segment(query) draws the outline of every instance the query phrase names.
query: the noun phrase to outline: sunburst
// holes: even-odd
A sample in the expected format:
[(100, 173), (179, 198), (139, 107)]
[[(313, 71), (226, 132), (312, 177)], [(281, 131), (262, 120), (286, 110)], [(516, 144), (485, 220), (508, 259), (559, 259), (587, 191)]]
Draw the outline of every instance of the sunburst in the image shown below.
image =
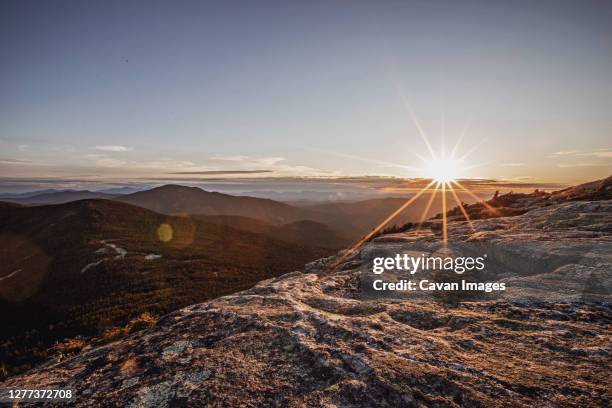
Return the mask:
[[(447, 191), (451, 195), (471, 229), (474, 230), (474, 225), (456, 191), (455, 186), (472, 198), (484, 205), (490, 212), (497, 214), (497, 210), (476, 195), (459, 181), (466, 176), (465, 172), (469, 169), (478, 166), (466, 166), (464, 160), (480, 146), (481, 142), (469, 149), (467, 153), (459, 157), (455, 155), (467, 129), (466, 125), (448, 157), (445, 153), (444, 147), (436, 154), (430, 142), (422, 128), (413, 110), (406, 104), (407, 109), (414, 123), (417, 130), (430, 154), (430, 158), (426, 159), (418, 155), (422, 163), (422, 167), (405, 166), (381, 161), (376, 161), (392, 167), (402, 168), (419, 172), (422, 177), (430, 182), (393, 212), (383, 221), (346, 251), (332, 266), (332, 270), (336, 270), (345, 260), (357, 252), (363, 244), (379, 233), (388, 224), (425, 193), (430, 193), (429, 200), (421, 215), (416, 231), (420, 230), (438, 193), (441, 194), (442, 233), (441, 237), (445, 246), (448, 242)], [(351, 157), (355, 159), (361, 158)]]
[(461, 161), (455, 159), (442, 157), (444, 158), (425, 160), (424, 170), (425, 176), (439, 183), (447, 184), (460, 178), (461, 168)]

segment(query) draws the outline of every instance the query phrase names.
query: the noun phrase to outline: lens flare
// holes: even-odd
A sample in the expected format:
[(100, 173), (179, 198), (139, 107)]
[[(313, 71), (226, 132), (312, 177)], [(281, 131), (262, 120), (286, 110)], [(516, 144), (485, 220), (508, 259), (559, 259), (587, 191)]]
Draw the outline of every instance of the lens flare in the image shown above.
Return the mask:
[(157, 234), (160, 241), (164, 242), (168, 242), (172, 240), (174, 234), (173, 229), (169, 224), (165, 223), (160, 225), (157, 231)]

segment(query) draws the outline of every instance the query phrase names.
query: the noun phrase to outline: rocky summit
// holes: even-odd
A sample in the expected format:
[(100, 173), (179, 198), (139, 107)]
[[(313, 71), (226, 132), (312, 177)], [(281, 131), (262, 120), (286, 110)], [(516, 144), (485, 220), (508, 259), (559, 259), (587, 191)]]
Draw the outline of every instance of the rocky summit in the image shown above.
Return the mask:
[[(179, 310), (162, 318), (152, 327), (106, 346), (86, 348), (73, 357), (53, 360), (27, 373), (7, 380), (2, 387), (37, 388), (72, 388), (77, 396), (71, 403), (77, 406), (170, 407), (178, 406), (413, 407), (506, 407), (608, 406), (612, 400), (612, 307), (612, 200), (567, 202), (538, 208), (519, 216), (450, 223), (447, 244), (443, 244), (438, 230), (381, 235), (350, 256), (343, 254), (306, 265), (305, 270), (262, 282), (249, 290)], [(479, 276), (464, 273), (465, 280), (505, 282), (507, 291), (475, 294), (432, 294), (425, 292), (373, 291), (372, 280), (440, 279), (435, 271), (416, 272), (412, 277), (399, 270), (373, 275), (370, 262), (374, 257), (398, 254), (487, 256), (486, 268)]]

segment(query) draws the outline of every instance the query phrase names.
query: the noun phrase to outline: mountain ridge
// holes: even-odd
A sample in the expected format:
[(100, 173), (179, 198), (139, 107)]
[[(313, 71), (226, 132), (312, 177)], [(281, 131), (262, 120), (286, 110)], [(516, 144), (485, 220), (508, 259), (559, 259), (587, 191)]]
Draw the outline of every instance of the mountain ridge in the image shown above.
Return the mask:
[(0, 198), (0, 201), (13, 202), (25, 205), (43, 205), (60, 204), (87, 199), (112, 199), (118, 196), (117, 194), (111, 194), (100, 192), (85, 190), (64, 190), (60, 191), (51, 191), (40, 193), (31, 194), (26, 194), (25, 197), (21, 196), (13, 197), (9, 196)]
[(151, 189), (122, 196), (115, 199), (118, 201), (125, 202), (165, 214), (177, 214), (186, 213), (191, 214), (224, 215), (246, 216), (277, 224), (282, 224), (305, 219), (308, 212), (273, 200), (243, 196), (234, 196), (217, 192), (211, 192), (195, 187), (190, 187), (169, 184)]

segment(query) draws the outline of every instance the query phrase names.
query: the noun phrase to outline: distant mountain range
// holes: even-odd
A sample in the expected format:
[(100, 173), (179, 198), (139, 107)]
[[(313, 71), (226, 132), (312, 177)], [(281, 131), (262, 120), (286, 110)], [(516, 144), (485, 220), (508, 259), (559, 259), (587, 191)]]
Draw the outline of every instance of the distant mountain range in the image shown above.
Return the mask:
[[(354, 231), (359, 235), (364, 235), (384, 220), (407, 201), (407, 198), (400, 198), (394, 197), (388, 198), (372, 199), (354, 202), (338, 202), (310, 205), (303, 208), (321, 214), (325, 214), (326, 219), (330, 219), (334, 223), (345, 230)], [(424, 195), (418, 199), (391, 221), (391, 224), (403, 225), (408, 222), (414, 222), (420, 220), (427, 205), (429, 200), (429, 195)], [(441, 208), (441, 194), (434, 199), (430, 208), (425, 214), (425, 219), (435, 214), (438, 209)]]
[(125, 187), (109, 188), (96, 191), (84, 190), (62, 189), (48, 189), (19, 193), (0, 193), (0, 201), (7, 201), (20, 203), (26, 205), (34, 205), (57, 204), (84, 199), (110, 199), (117, 196), (134, 193), (143, 190), (143, 188), (124, 186)]
[(308, 219), (313, 219), (314, 215), (307, 211), (279, 202), (267, 199), (231, 195), (215, 192), (208, 192), (196, 187), (188, 187), (177, 185), (166, 185), (160, 187), (119, 197), (115, 200), (135, 205), (165, 214), (190, 214), (243, 216), (253, 218), (277, 225)]
[[(239, 224), (238, 228), (247, 230), (261, 221), (270, 226), (279, 226), (302, 221), (310, 221), (322, 224), (333, 231), (326, 232), (354, 240), (365, 234), (408, 200), (404, 197), (382, 198), (351, 202), (335, 202), (312, 204), (292, 205), (268, 199), (233, 195), (206, 191), (196, 187), (189, 187), (178, 185), (166, 185), (159, 187), (122, 195), (116, 190), (98, 191), (47, 191), (43, 193), (4, 197), (0, 195), (0, 200), (29, 205), (57, 204), (84, 199), (114, 199), (165, 214), (185, 214), (203, 216), (216, 216), (223, 217), (213, 222), (235, 226)], [(420, 220), (429, 200), (429, 195), (423, 195), (392, 222), (399, 225)], [(441, 209), (441, 195), (438, 195), (425, 215), (425, 219), (432, 216)], [(473, 200), (458, 192), (461, 199), (469, 202)], [(232, 219), (227, 217), (245, 217), (252, 220), (248, 222), (239, 218)]]
[(310, 246), (317, 246), (327, 248), (341, 248), (349, 245), (352, 241), (351, 236), (355, 234), (344, 233), (319, 222), (308, 220), (297, 221), (277, 226), (252, 218), (240, 216), (236, 216), (192, 215), (193, 218), (219, 225), (223, 225), (240, 230), (263, 234), (288, 242)]
[(29, 193), (0, 196), (0, 200), (17, 203), (25, 205), (36, 205), (59, 204), (85, 199), (113, 199), (118, 195), (101, 192), (94, 192), (86, 190), (65, 190), (63, 191), (49, 190), (43, 192)]
[(53, 193), (57, 193), (69, 191), (76, 191), (74, 190), (70, 190), (66, 189), (62, 190), (56, 189), (43, 189), (45, 190), (40, 190), (24, 192), (20, 193), (10, 193), (6, 192), (4, 193), (0, 193), (0, 200), (13, 200), (13, 199), (17, 200), (31, 197), (37, 195)]
[[(338, 202), (300, 206), (291, 205), (267, 199), (242, 196), (236, 196), (214, 192), (208, 192), (195, 187), (186, 187), (178, 185), (167, 185), (136, 193), (117, 197), (114, 200), (126, 202), (166, 214), (186, 214), (208, 216), (222, 216), (221, 221), (240, 228), (254, 228), (256, 224), (239, 218), (232, 219), (227, 217), (245, 217), (278, 226), (303, 221), (310, 221), (327, 226), (334, 234), (347, 237), (354, 241), (365, 234), (385, 219), (390, 214), (406, 202), (407, 198), (385, 198), (351, 202)], [(396, 217), (393, 222), (399, 225), (420, 220), (429, 201), (429, 196), (425, 195), (418, 199), (407, 209)], [(432, 216), (441, 208), (441, 194), (434, 199), (430, 208), (425, 214), (425, 218)], [(468, 199), (460, 193), (462, 199)]]

